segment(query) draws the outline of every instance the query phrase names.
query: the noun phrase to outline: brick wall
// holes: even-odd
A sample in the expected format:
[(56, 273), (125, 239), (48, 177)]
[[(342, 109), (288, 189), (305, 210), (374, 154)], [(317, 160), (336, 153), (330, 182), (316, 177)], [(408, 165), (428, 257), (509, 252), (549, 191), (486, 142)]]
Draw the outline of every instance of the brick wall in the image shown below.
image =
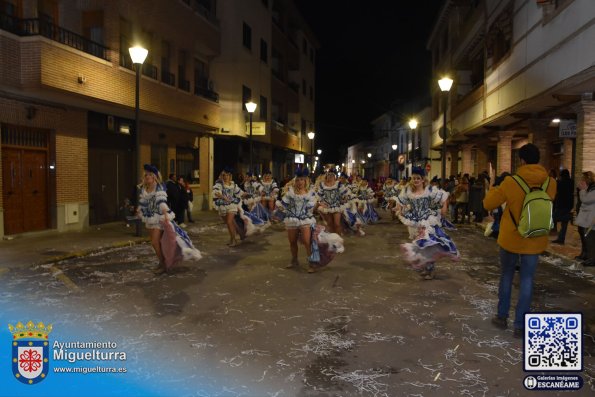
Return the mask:
[(497, 176), (504, 172), (511, 172), (512, 166), (512, 137), (515, 132), (506, 131), (504, 132), (499, 132), (499, 138), (497, 146)]
[(582, 171), (590, 171), (595, 172), (595, 102), (591, 100), (583, 100), (577, 110), (577, 126), (576, 159), (576, 168), (574, 178), (578, 182), (582, 176)]

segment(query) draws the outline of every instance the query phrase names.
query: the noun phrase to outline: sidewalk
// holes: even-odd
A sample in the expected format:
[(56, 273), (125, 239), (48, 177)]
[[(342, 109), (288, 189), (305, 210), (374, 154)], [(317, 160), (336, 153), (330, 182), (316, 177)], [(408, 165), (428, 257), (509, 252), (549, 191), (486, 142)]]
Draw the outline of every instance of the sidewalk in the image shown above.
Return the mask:
[[(546, 253), (554, 257), (562, 259), (566, 265), (578, 264), (579, 262), (573, 259), (580, 254), (581, 248), (581, 244), (577, 226), (570, 224), (569, 223), (567, 231), (564, 245), (552, 244), (551, 242), (557, 238), (558, 234), (559, 233), (551, 231), (549, 237), (550, 243), (546, 250)], [(476, 227), (477, 227), (484, 231), (488, 220), (485, 220), (481, 223), (475, 223)], [(583, 269), (587, 272), (595, 275), (595, 267), (586, 267)]]
[[(142, 226), (143, 233), (142, 237), (136, 237), (134, 224), (127, 227), (123, 221), (91, 226), (86, 230), (75, 232), (59, 232), (51, 230), (19, 236), (9, 240), (0, 240), (0, 273), (4, 268), (51, 263), (70, 258), (82, 256), (112, 248), (138, 244), (149, 241), (146, 229)], [(215, 211), (195, 212), (194, 216), (195, 224), (190, 224), (193, 228), (221, 223), (220, 219)]]

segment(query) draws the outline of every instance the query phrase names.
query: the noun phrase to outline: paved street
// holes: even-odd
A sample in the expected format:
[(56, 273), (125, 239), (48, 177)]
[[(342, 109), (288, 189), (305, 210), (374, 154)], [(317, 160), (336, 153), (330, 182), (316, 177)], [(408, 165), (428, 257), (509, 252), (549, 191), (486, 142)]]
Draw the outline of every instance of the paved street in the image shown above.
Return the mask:
[[(451, 233), (462, 254), (462, 261), (438, 263), (436, 280), (423, 281), (399, 259), (399, 244), (407, 240), (406, 228), (385, 219), (380, 224), (367, 227), (365, 237), (345, 236), (345, 252), (318, 274), (306, 274), (305, 254), (300, 250), (301, 269), (285, 270), (289, 257), (285, 230), (278, 225), (232, 249), (224, 245), (228, 237), (222, 225), (200, 225), (187, 229), (205, 258), (198, 262), (186, 262), (170, 276), (154, 276), (150, 270), (156, 264), (150, 245), (142, 244), (117, 248), (53, 264), (15, 267), (0, 274), (0, 301), (4, 318), (18, 320), (33, 313), (54, 326), (56, 334), (67, 329), (82, 340), (114, 340), (128, 355), (128, 372), (177, 395), (218, 396), (513, 396), (538, 395), (523, 388), (522, 340), (513, 338), (511, 331), (496, 330), (488, 320), (495, 311), (498, 278), (496, 241), (485, 238), (471, 225)], [(544, 258), (538, 269), (534, 299), (534, 311), (582, 311), (585, 324), (595, 324), (595, 279), (589, 274), (570, 270), (560, 259)], [(585, 332), (584, 389), (571, 395), (591, 395), (595, 390), (595, 346), (593, 335)]]

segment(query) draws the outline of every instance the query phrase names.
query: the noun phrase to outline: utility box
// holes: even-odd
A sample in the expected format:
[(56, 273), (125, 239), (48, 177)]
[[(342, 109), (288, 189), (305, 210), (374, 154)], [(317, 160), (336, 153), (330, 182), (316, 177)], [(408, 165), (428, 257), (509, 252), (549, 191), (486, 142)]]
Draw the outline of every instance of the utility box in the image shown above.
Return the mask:
[(65, 204), (65, 223), (68, 224), (74, 224), (79, 223), (79, 207), (78, 203), (68, 203), (70, 204)]

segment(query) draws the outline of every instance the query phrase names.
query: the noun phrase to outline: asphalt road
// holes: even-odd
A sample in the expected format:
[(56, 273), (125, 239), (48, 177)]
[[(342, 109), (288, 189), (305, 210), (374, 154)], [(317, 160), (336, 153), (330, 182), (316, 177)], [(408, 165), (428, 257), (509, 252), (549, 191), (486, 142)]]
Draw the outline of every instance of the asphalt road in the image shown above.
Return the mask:
[[(306, 273), (305, 252), (300, 251), (301, 268), (288, 270), (289, 250), (284, 229), (277, 225), (231, 249), (224, 244), (228, 238), (223, 226), (191, 227), (188, 231), (205, 257), (197, 262), (185, 262), (171, 275), (154, 276), (150, 270), (156, 263), (150, 246), (145, 244), (104, 251), (94, 255), (49, 265), (16, 268), (0, 275), (0, 303), (5, 318), (21, 318), (23, 312), (36, 313), (54, 324), (55, 332), (66, 329), (86, 340), (113, 340), (128, 353), (127, 371), (149, 383), (164, 384), (177, 395), (231, 396), (536, 396), (523, 388), (523, 343), (510, 332), (494, 329), (489, 320), (496, 308), (498, 278), (497, 245), (470, 226), (450, 233), (462, 253), (462, 261), (438, 263), (435, 280), (424, 281), (401, 261), (399, 244), (407, 240), (407, 228), (383, 218), (380, 224), (366, 227), (366, 237), (345, 236), (345, 249), (328, 267), (314, 274)], [(546, 257), (538, 268), (533, 305), (535, 311), (583, 311), (585, 324), (595, 324), (595, 281), (591, 275), (570, 271), (561, 261)], [(584, 388), (570, 395), (585, 396), (595, 393), (595, 343), (588, 330), (584, 335)], [(553, 396), (567, 393), (547, 392)]]

